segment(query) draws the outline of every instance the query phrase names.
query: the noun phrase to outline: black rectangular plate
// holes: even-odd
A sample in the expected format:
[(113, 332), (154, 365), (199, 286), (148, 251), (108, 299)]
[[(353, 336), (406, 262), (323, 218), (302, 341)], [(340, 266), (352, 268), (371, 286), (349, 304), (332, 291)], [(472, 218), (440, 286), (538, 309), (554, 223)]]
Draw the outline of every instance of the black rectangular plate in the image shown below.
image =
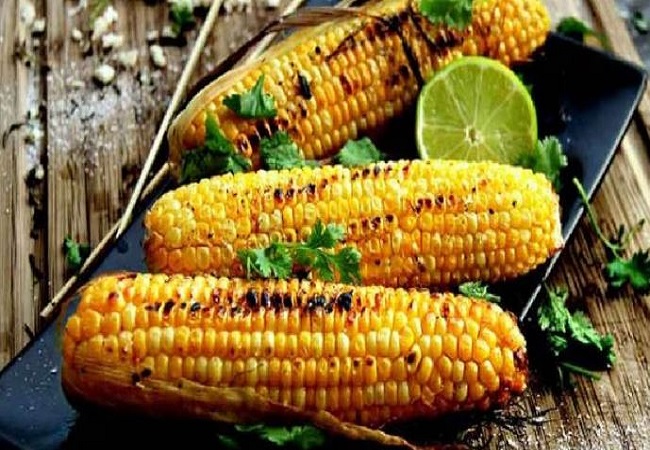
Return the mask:
[[(646, 84), (646, 75), (643, 69), (557, 35), (551, 35), (543, 48), (530, 63), (517, 68), (532, 86), (539, 117), (540, 135), (556, 134), (565, 146), (570, 162), (566, 177), (578, 176), (590, 196), (597, 189), (630, 122)], [(133, 448), (135, 442), (168, 447), (173, 443), (186, 447), (200, 445), (204, 439), (214, 438), (210, 431), (193, 428), (189, 430), (177, 424), (167, 425), (102, 416), (79, 415), (67, 402), (60, 387), (60, 333), (65, 314), (61, 314), (57, 320), (46, 328), (0, 373), (0, 448), (54, 449), (59, 448)], [(143, 235), (142, 218), (146, 203), (126, 233), (112, 249), (91, 276), (106, 272), (127, 270), (146, 271), (141, 246)], [(521, 315), (531, 306), (542, 282), (557, 260), (556, 256), (546, 264), (522, 279), (502, 285), (501, 289), (508, 288), (508, 297), (517, 296), (508, 307)], [(563, 221), (563, 234), (567, 241), (582, 215), (583, 209), (569, 182), (565, 182), (566, 188), (562, 191)], [(136, 436), (136, 442), (128, 438), (130, 434)], [(168, 183), (157, 194), (169, 188)]]

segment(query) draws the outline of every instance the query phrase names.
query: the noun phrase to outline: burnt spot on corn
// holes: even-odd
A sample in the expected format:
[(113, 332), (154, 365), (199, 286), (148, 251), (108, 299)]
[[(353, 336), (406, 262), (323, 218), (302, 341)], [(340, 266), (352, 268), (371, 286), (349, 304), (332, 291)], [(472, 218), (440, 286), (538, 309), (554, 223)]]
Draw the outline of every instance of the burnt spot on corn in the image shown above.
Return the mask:
[(299, 72), (298, 75), (298, 94), (307, 100), (309, 100), (312, 98), (312, 94), (309, 82), (305, 75)]
[(320, 46), (317, 45), (314, 50), (316, 55), (320, 55), (322, 54), (322, 50)]
[(145, 312), (146, 311), (152, 311), (154, 310), (154, 306), (150, 304), (148, 304), (144, 305)]
[(292, 200), (296, 192), (294, 188), (290, 188), (288, 189), (287, 189), (286, 193), (285, 197), (286, 195), (287, 200)]
[(248, 307), (252, 309), (256, 307), (258, 302), (258, 296), (255, 290), (250, 290), (246, 293), (245, 297), (246, 303)]
[(373, 358), (369, 356), (365, 358), (365, 364), (370, 367), (374, 365), (374, 358)]
[(278, 293), (274, 293), (271, 298), (271, 303), (274, 309), (280, 309), (282, 306), (283, 298), (282, 300), (282, 295)]
[(163, 313), (164, 316), (168, 316), (173, 308), (175, 304), (175, 302), (174, 301), (170, 299), (164, 304)]
[(283, 190), (280, 188), (276, 188), (274, 191), (273, 196), (276, 201), (280, 202), (283, 200), (284, 196)]
[(387, 222), (389, 223), (393, 223), (395, 219), (395, 216), (393, 214), (389, 214), (385, 216)]
[(185, 302), (181, 302), (180, 304), (180, 308), (183, 309), (185, 309), (187, 307), (187, 303)]
[(220, 301), (220, 294), (218, 290), (219, 289), (214, 289), (212, 293), (212, 299), (213, 303), (219, 303)]
[(518, 371), (523, 371), (527, 370), (528, 366), (527, 352), (523, 348), (519, 348), (513, 354), (515, 366)]
[(412, 351), (407, 355), (405, 359), (407, 364), (411, 365), (415, 363), (417, 358), (417, 356), (416, 352)]
[(134, 387), (135, 386), (141, 381), (140, 375), (137, 373), (132, 373), (131, 376), (131, 383)]
[(343, 310), (348, 311), (351, 309), (352, 303), (352, 291), (348, 292), (346, 292), (339, 295), (337, 298), (336, 302), (338, 307)]
[(448, 302), (444, 301), (446, 302), (442, 303), (441, 310), (441, 317), (446, 319), (447, 318), (448, 318), (451, 312), (451, 308)]
[(155, 302), (153, 306), (155, 311), (159, 311), (162, 306), (162, 303), (160, 302)]
[(152, 370), (149, 368), (144, 368), (140, 373), (140, 375), (141, 379), (145, 379), (151, 376), (152, 374)]
[(199, 302), (196, 302), (192, 303), (189, 310), (191, 314), (195, 314), (201, 310), (201, 305)]
[(269, 293), (265, 291), (265, 292), (262, 293), (261, 297), (260, 306), (264, 307), (265, 308), (269, 308), (271, 305), (271, 299)]
[(353, 93), (354, 91), (353, 86), (351, 81), (347, 76), (346, 74), (341, 74), (339, 77), (340, 82), (343, 89), (345, 93), (349, 95)]
[(495, 210), (493, 208), (489, 208), (488, 211), (489, 214), (491, 215), (495, 214)]
[(108, 299), (107, 299), (109, 303), (117, 301), (118, 297), (118, 293), (114, 291), (113, 291), (108, 294)]
[(291, 294), (287, 294), (289, 293), (283, 295), (283, 306), (288, 309), (292, 307), (292, 299)]
[(302, 118), (306, 118), (308, 114), (308, 110), (306, 107), (306, 106), (299, 102), (298, 107), (300, 111), (300, 114)]

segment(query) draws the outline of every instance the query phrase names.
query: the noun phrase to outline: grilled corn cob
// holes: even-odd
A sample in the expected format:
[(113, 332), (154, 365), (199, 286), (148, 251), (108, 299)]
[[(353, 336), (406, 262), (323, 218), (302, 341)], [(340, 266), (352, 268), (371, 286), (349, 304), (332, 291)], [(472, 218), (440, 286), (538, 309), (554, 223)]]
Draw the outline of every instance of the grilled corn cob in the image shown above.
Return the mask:
[[(208, 112), (214, 116), (225, 135), (241, 153), (251, 157), (254, 169), (259, 168), (258, 141), (279, 129), (287, 131), (309, 160), (331, 157), (347, 140), (378, 132), (392, 117), (397, 116), (414, 104), (423, 82), (430, 78), (436, 70), (463, 55), (484, 55), (499, 59), (507, 64), (527, 59), (536, 48), (543, 44), (550, 26), (549, 15), (540, 0), (478, 0), (474, 2), (472, 23), (467, 29), (459, 30), (433, 25), (416, 11), (416, 3), (411, 0), (384, 0), (367, 6), (363, 11), (377, 18), (355, 16), (299, 31), (268, 51), (260, 60), (229, 72), (211, 83), (196, 95), (174, 121), (169, 130), (170, 161), (173, 171), (179, 176), (182, 158), (185, 152), (202, 144), (205, 138), (205, 122)], [(239, 118), (222, 103), (225, 97), (250, 90), (262, 74), (266, 75), (263, 90), (274, 97), (279, 114), (273, 119), (255, 120)]]
[(67, 322), (64, 330), (62, 383), (69, 400), (153, 415), (211, 419), (229, 422), (308, 420), (327, 428), (373, 438), (372, 431), (351, 424), (374, 428), (389, 422), (442, 415), (449, 412), (501, 406), (525, 390), (527, 383), (526, 342), (513, 316), (496, 305), (484, 301), (426, 291), (353, 286), (315, 281), (251, 281), (203, 276), (193, 277), (126, 273), (93, 279), (84, 289), (77, 309)]
[(145, 217), (146, 236), (144, 247), (149, 269), (154, 272), (195, 274), (208, 272), (215, 275), (242, 277), (247, 276), (237, 257), (238, 250), (265, 247), (274, 241), (289, 242), (304, 241), (317, 221), (342, 225), (347, 234), (343, 245), (357, 248), (361, 255), (360, 273), (363, 283), (389, 286), (425, 287), (451, 285), (470, 280), (497, 281), (522, 275), (548, 259), (562, 244), (558, 196), (546, 178), (527, 169), (488, 162), (434, 161), (413, 160), (374, 164), (363, 168), (349, 169), (337, 166), (223, 175), (184, 186), (160, 196)]

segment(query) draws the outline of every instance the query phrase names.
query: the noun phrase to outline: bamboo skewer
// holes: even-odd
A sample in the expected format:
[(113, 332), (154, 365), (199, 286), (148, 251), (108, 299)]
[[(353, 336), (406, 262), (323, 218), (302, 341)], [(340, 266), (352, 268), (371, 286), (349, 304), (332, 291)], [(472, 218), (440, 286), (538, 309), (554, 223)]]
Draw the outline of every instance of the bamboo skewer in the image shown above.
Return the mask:
[(209, 10), (193, 48), (187, 63), (184, 68), (173, 95), (158, 130), (128, 204), (120, 221), (114, 237), (117, 240), (127, 228), (131, 220), (135, 206), (140, 198), (146, 180), (165, 137), (167, 129), (178, 107), (182, 101), (192, 75), (199, 60), (201, 54), (205, 47), (206, 42), (217, 18), (223, 0), (214, 0)]

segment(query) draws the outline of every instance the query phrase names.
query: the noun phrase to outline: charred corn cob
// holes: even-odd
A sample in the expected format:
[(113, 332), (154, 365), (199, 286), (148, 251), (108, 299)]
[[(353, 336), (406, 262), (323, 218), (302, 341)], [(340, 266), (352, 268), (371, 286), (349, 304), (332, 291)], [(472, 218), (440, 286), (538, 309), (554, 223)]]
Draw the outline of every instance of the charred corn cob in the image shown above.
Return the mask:
[[(467, 29), (459, 30), (433, 25), (417, 12), (417, 3), (410, 0), (384, 0), (365, 7), (362, 19), (355, 16), (297, 32), (270, 50), (258, 61), (230, 72), (212, 82), (195, 96), (174, 121), (168, 133), (171, 166), (178, 176), (184, 152), (203, 144), (205, 137), (205, 121), (208, 113), (213, 115), (227, 138), (234, 143), (237, 150), (252, 159), (254, 169), (259, 168), (258, 142), (278, 130), (286, 130), (310, 160), (331, 157), (348, 140), (379, 131), (392, 117), (397, 116), (414, 104), (423, 82), (430, 78), (436, 70), (464, 54), (491, 56), (507, 64), (527, 59), (536, 48), (543, 44), (550, 26), (549, 15), (540, 0), (475, 0), (472, 24)], [(252, 120), (238, 117), (223, 104), (224, 97), (249, 90), (264, 73), (264, 91), (274, 97), (279, 112), (274, 119)]]
[(346, 231), (345, 246), (356, 247), (361, 255), (360, 273), (363, 283), (399, 287), (424, 287), (451, 285), (470, 280), (497, 281), (522, 275), (548, 259), (562, 244), (558, 197), (545, 177), (522, 168), (488, 162), (430, 161), (417, 160), (380, 163), (363, 168), (348, 169), (338, 166), (223, 175), (178, 188), (160, 197), (145, 216), (146, 237), (144, 247), (149, 270), (156, 272), (195, 274), (208, 272), (215, 275), (242, 277), (247, 276), (237, 257), (238, 250), (267, 247), (273, 241), (288, 242), (304, 241), (317, 221), (342, 225)]
[(526, 343), (513, 316), (492, 303), (446, 294), (434, 294), (424, 290), (408, 290), (379, 287), (360, 287), (316, 281), (250, 281), (204, 276), (192, 277), (126, 273), (100, 277), (90, 282), (83, 290), (78, 308), (66, 323), (63, 340), (63, 387), (70, 400), (150, 414), (213, 419), (230, 422), (265, 421), (281, 418), (323, 420), (327, 417), (373, 428), (392, 421), (437, 416), (448, 412), (501, 406), (527, 387)]

